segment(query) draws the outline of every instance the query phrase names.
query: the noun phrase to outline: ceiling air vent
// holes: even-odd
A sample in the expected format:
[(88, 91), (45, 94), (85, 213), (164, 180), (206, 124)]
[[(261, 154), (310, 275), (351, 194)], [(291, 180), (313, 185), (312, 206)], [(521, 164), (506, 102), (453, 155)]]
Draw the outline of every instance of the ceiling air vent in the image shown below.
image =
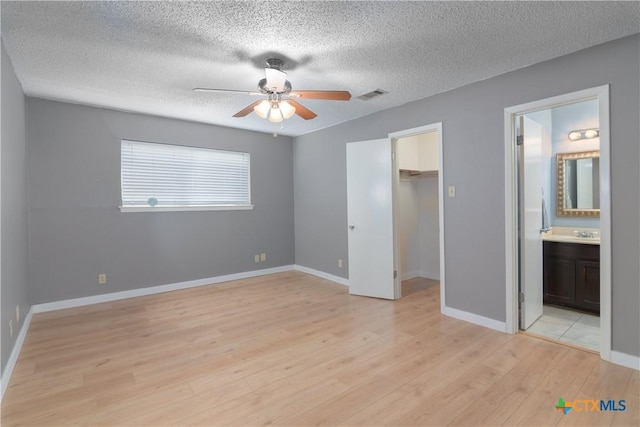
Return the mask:
[(377, 89), (375, 90), (357, 97), (362, 100), (367, 101), (371, 99), (388, 93), (387, 91), (381, 89)]

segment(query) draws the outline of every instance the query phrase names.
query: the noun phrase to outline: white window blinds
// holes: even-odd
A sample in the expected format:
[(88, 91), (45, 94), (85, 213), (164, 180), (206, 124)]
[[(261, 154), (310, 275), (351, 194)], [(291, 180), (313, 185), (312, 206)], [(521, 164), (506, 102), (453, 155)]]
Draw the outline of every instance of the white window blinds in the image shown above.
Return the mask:
[(121, 169), (122, 207), (142, 208), (219, 207), (250, 206), (250, 157), (248, 153), (236, 152), (144, 142), (121, 140)]

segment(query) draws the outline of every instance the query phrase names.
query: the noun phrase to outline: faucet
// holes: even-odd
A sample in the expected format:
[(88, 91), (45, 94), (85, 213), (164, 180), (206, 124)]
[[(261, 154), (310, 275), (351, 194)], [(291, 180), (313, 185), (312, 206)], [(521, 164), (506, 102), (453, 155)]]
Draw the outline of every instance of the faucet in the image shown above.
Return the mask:
[(596, 237), (594, 232), (592, 231), (574, 231), (574, 232), (577, 237), (588, 238), (594, 238)]

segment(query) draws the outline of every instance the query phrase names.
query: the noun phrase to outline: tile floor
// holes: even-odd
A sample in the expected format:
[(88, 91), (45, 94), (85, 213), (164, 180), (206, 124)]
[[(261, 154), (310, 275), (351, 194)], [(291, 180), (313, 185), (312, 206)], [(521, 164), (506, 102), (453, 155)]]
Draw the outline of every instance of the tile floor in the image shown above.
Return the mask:
[(600, 344), (600, 320), (598, 316), (553, 306), (544, 305), (543, 310), (543, 315), (526, 331), (552, 339), (553, 339), (599, 352)]

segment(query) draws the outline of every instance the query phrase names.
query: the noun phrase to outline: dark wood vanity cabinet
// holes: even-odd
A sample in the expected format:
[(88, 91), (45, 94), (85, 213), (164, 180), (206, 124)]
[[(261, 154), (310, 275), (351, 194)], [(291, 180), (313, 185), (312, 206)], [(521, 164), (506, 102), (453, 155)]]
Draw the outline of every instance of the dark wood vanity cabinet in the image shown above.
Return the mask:
[(545, 304), (555, 304), (592, 312), (599, 313), (600, 309), (600, 245), (543, 241), (543, 300)]

